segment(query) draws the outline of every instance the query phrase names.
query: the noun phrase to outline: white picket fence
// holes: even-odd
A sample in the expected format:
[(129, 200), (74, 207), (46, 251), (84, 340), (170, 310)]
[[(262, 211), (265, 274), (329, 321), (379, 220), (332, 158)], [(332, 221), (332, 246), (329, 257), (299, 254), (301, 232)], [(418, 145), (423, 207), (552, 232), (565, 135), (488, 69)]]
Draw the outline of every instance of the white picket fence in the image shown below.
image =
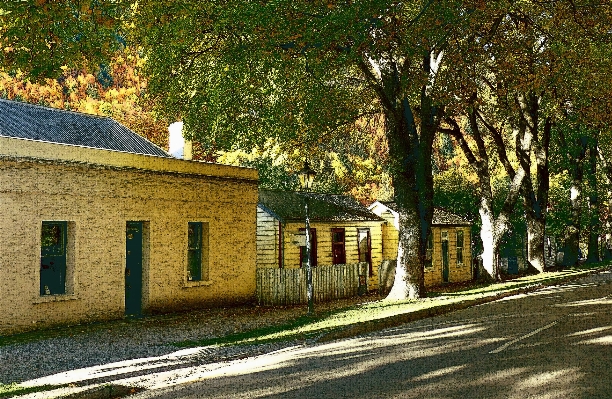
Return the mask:
[[(299, 269), (257, 268), (257, 299), (259, 304), (265, 306), (290, 305), (307, 303), (306, 270), (304, 267)], [(359, 285), (361, 276), (362, 292), (367, 291), (367, 283), (368, 263), (350, 264), (319, 266), (313, 268), (313, 296), (315, 302), (319, 302), (356, 296), (360, 293)]]

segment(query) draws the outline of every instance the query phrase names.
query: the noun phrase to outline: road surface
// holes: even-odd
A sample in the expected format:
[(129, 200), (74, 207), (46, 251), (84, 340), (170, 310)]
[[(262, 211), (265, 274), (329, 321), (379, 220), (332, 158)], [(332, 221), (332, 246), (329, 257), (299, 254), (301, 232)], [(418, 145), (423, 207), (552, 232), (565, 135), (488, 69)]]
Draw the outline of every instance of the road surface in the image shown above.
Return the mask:
[(612, 398), (612, 273), (605, 272), (564, 285), (553, 287), (390, 329), (360, 337), (304, 347), (287, 348), (277, 352), (235, 361), (196, 371), (198, 381), (145, 391), (135, 395), (134, 399), (159, 398), (461, 398)]

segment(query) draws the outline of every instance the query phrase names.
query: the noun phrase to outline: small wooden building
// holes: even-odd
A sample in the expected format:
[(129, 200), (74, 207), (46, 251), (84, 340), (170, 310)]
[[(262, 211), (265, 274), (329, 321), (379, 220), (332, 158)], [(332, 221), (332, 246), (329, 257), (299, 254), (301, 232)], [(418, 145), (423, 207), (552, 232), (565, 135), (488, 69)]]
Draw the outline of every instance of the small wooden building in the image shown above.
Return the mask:
[(127, 314), (167, 311), (248, 302), (255, 296), (255, 241), (258, 176), (256, 170), (172, 158), (163, 150), (111, 119), (0, 99), (0, 273), (0, 335), (51, 325), (119, 318)]
[[(428, 243), (427, 256), (427, 263), (425, 269), (425, 286), (433, 286), (445, 283), (468, 281), (473, 278), (472, 270), (471, 237), (471, 223), (461, 217), (441, 208), (435, 208), (432, 221), (431, 232)], [(384, 245), (383, 254), (383, 259), (393, 261), (397, 259), (398, 234), (399, 230), (399, 215), (393, 202), (384, 202), (376, 201), (368, 208), (374, 213), (385, 219), (382, 232)], [(392, 284), (393, 280), (394, 270), (382, 272), (386, 275), (381, 277), (384, 285)]]
[(382, 259), (382, 226), (385, 220), (370, 211), (354, 199), (348, 196), (340, 195), (260, 190), (257, 212), (257, 268), (300, 268), (305, 261), (305, 204), (308, 199), (311, 234), (311, 265), (350, 264), (367, 261), (369, 272), (368, 288), (376, 288), (378, 284), (378, 267)]

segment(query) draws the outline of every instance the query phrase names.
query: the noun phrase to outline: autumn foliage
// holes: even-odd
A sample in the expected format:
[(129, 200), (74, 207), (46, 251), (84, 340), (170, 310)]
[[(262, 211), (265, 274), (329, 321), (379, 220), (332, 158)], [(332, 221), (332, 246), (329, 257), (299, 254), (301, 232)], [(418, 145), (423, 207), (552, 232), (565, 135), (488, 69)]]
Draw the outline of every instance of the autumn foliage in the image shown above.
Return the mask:
[(97, 74), (62, 67), (61, 76), (57, 79), (46, 79), (41, 84), (30, 80), (20, 72), (10, 73), (4, 71), (0, 72), (0, 97), (35, 104), (113, 118), (166, 150), (168, 143), (167, 122), (157, 117), (150, 109), (144, 99), (147, 86), (146, 80), (136, 72), (142, 61), (135, 52), (125, 51), (116, 55), (108, 66), (102, 66)]

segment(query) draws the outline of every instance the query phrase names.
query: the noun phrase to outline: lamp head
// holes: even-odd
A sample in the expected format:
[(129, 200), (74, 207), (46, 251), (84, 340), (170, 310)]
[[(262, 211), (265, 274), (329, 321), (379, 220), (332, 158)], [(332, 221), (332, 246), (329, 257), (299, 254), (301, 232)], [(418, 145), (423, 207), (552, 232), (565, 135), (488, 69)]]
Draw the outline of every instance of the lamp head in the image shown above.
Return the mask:
[(304, 164), (304, 168), (299, 171), (298, 174), (301, 190), (311, 190), (313, 183), (316, 173), (315, 171), (311, 169), (307, 161)]

